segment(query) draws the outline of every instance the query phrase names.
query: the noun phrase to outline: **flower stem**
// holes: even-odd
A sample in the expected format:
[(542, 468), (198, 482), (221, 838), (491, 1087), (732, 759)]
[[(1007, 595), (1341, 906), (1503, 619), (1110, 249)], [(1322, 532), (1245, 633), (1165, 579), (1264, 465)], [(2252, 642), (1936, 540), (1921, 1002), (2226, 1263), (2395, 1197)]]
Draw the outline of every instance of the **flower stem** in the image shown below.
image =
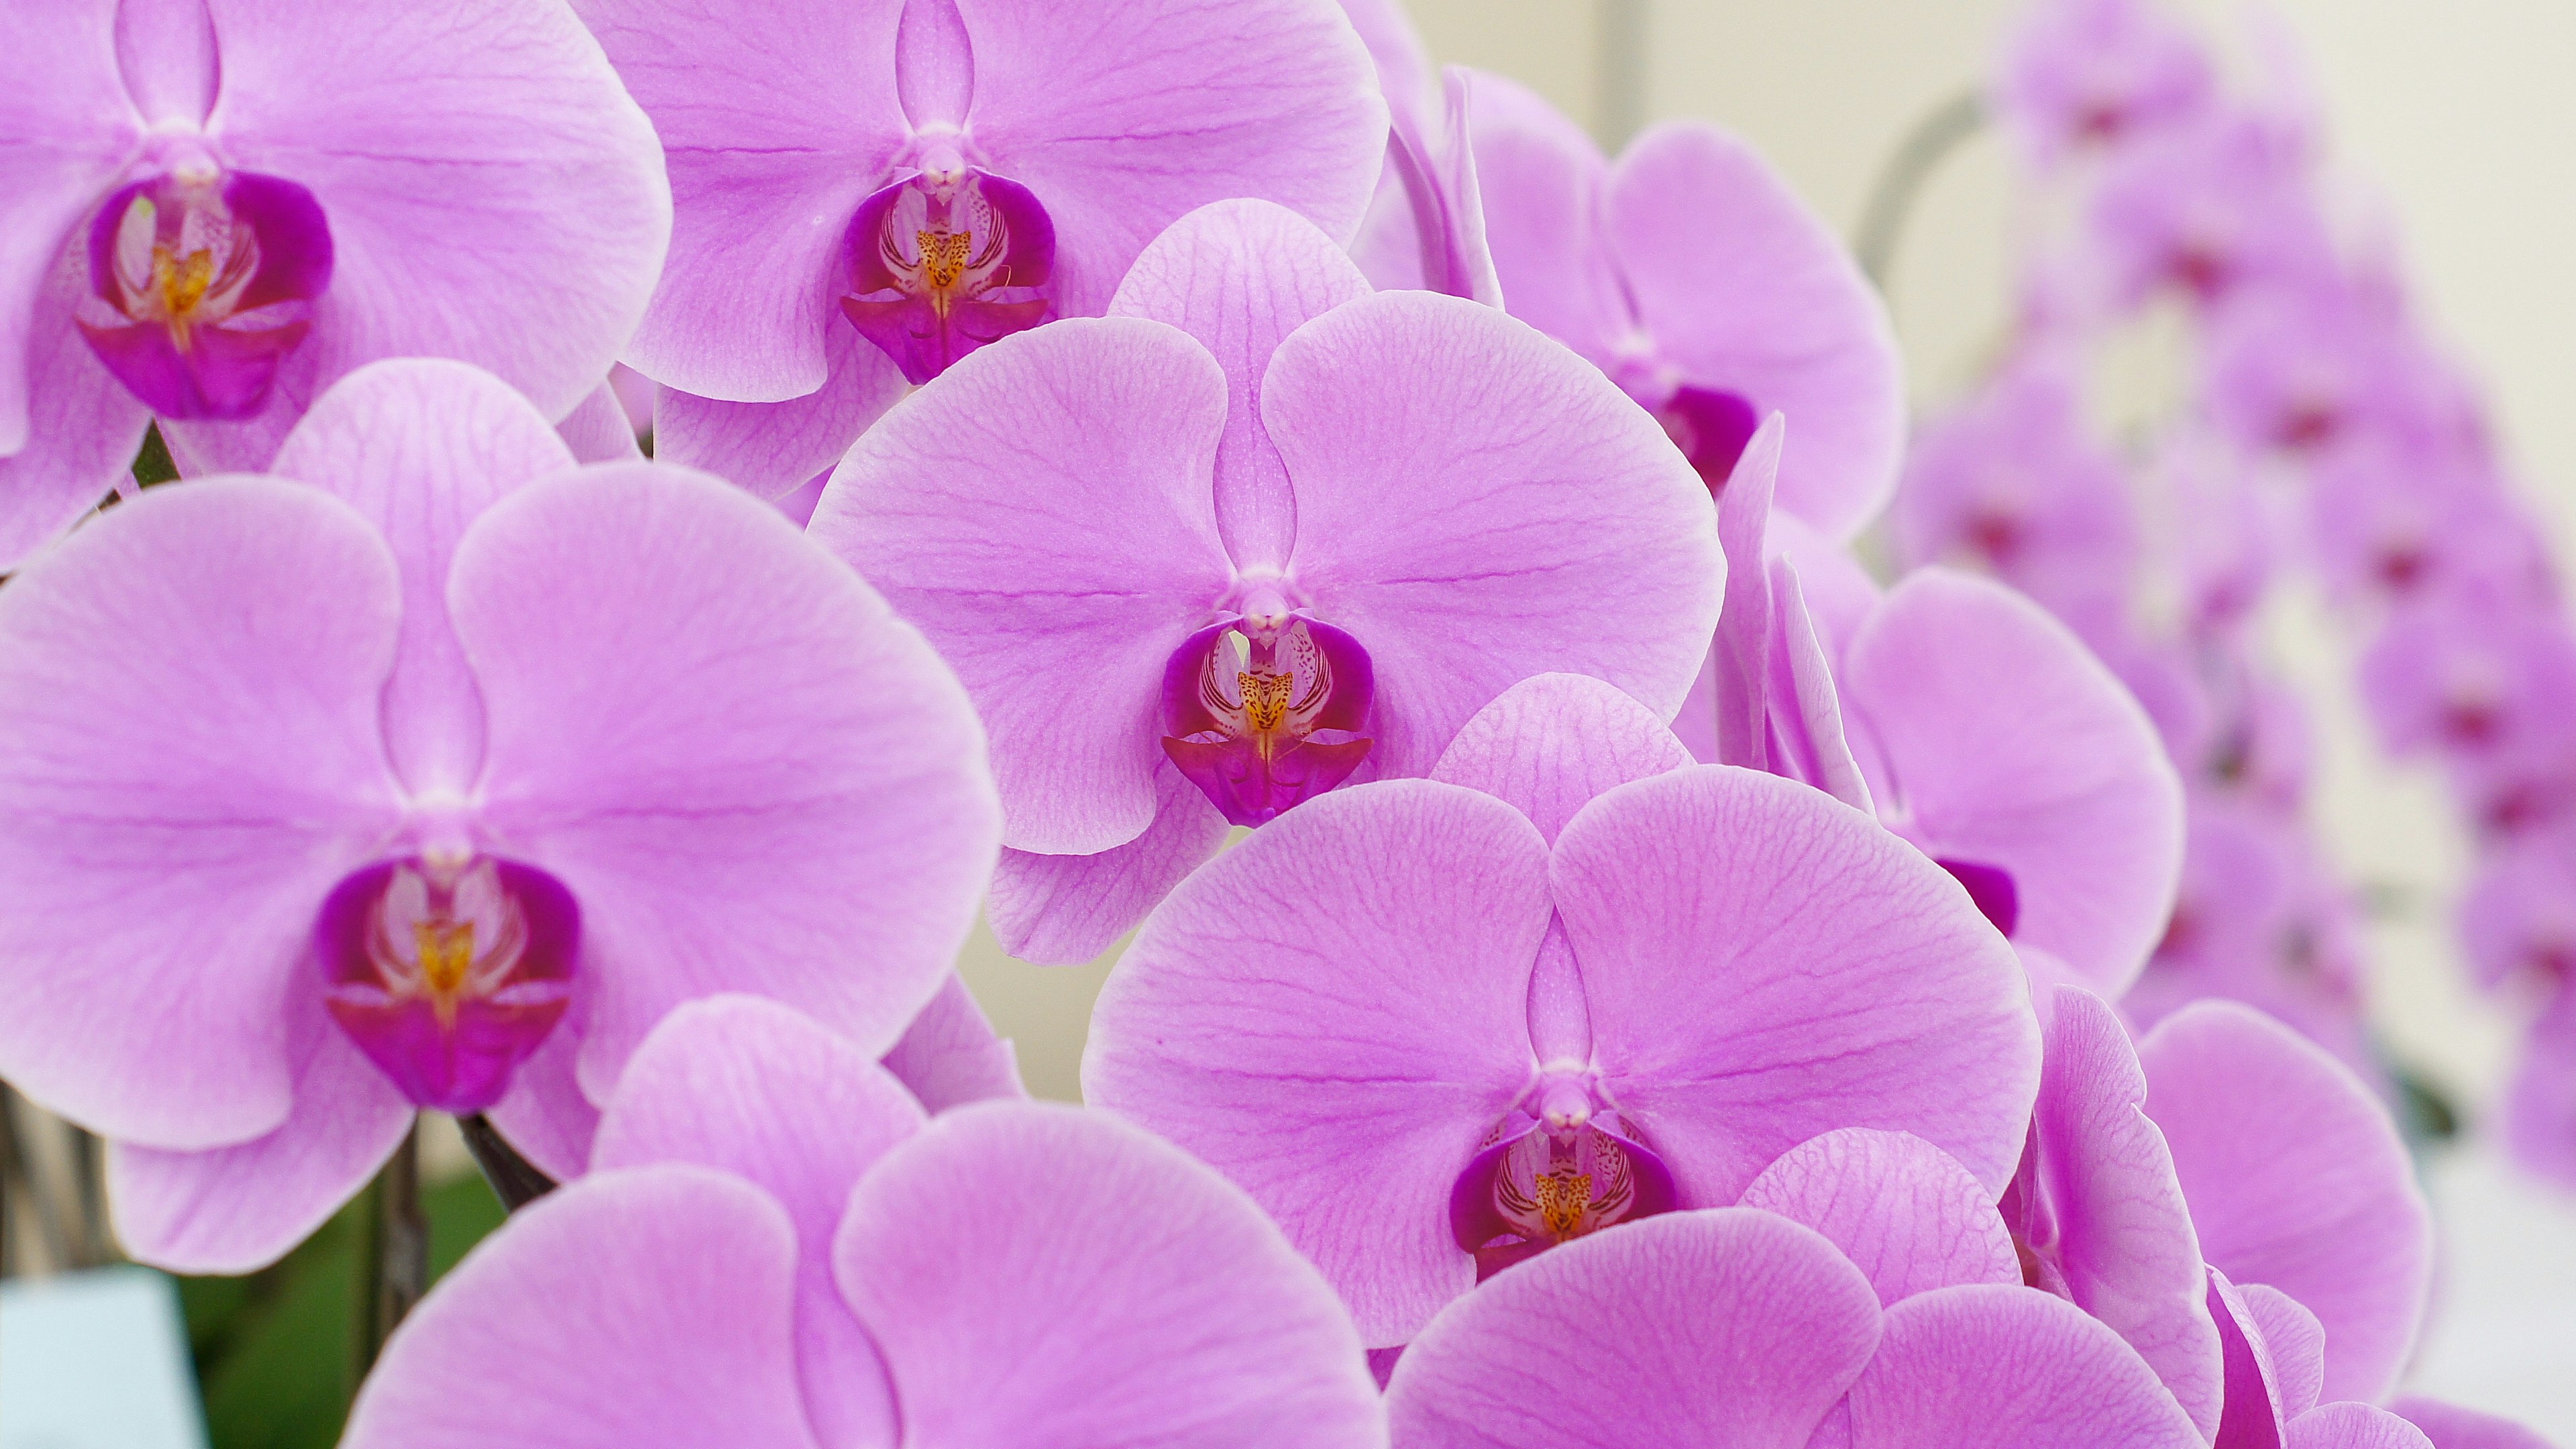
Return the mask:
[(380, 1353), (387, 1338), (423, 1295), (428, 1277), (428, 1233), (420, 1194), (418, 1130), (416, 1122), (368, 1189), (364, 1236), (360, 1245), (355, 1356), (358, 1377), (362, 1379)]
[(1971, 87), (1928, 112), (1916, 124), (1882, 168), (1868, 198), (1854, 241), (1854, 251), (1865, 274), (1884, 292), (1902, 231), (1922, 188), (1944, 160), (1983, 129), (1988, 119), (1982, 89)]
[(513, 1212), (556, 1188), (557, 1183), (516, 1151), (480, 1113), (458, 1119), (458, 1124), (468, 1149), (491, 1187), (507, 1209)]

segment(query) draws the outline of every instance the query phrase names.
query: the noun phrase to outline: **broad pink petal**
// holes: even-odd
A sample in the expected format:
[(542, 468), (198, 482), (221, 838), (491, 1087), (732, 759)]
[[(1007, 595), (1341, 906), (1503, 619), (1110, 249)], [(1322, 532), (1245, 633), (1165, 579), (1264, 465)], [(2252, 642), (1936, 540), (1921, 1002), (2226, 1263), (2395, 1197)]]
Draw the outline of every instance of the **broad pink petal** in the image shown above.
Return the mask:
[(1921, 1294), (1889, 1310), (1879, 1351), (1851, 1390), (1852, 1449), (1920, 1449), (1934, 1445), (2003, 1449), (2197, 1449), (2206, 1442), (2136, 1354), (2106, 1327), (2061, 1299), (2017, 1286), (1974, 1285)]
[(792, 1332), (796, 1247), (793, 1227), (777, 1204), (748, 1182), (700, 1167), (664, 1166), (607, 1174), (570, 1185), (523, 1210), (443, 1281), (398, 1330), (360, 1392), (342, 1442), (349, 1449), (463, 1449), (499, 1443), (542, 1444), (570, 1449), (692, 1449), (711, 1444), (818, 1449), (799, 1396)]
[(1177, 1142), (1246, 1189), (1339, 1289), (1372, 1346), (1401, 1344), (1475, 1280), (1475, 1263), (1453, 1240), (1448, 1203), (1457, 1176), (1528, 1083), (1533, 1066), (1527, 1009), (1530, 972), (1549, 920), (1542, 841), (1524, 817), (1490, 796), (1435, 782), (1393, 781), (1336, 792), (1302, 804), (1181, 883), (1112, 970), (1095, 1012), (1083, 1070), (1084, 1098)]
[(1012, 1042), (997, 1036), (991, 1022), (959, 976), (952, 974), (880, 1061), (929, 1113), (938, 1113), (976, 1101), (1026, 1098), (1029, 1094), (1021, 1079)]
[(2169, 1143), (2206, 1259), (2240, 1284), (2268, 1284), (2312, 1311), (2326, 1329), (2324, 1399), (2379, 1398), (2402, 1368), (2424, 1315), (2431, 1275), (2431, 1222), (2408, 1156), (2386, 1111), (2341, 1063), (2264, 1015), (2233, 1003), (2206, 1000), (2174, 1013), (2147, 1035), (2139, 1050), (2148, 1083), (2147, 1109)]
[(1219, 849), (1230, 827), (1204, 792), (1166, 760), (1155, 767), (1156, 813), (1145, 831), (1131, 840), (1092, 855), (1050, 855), (1004, 849), (990, 888), (985, 909), (999, 943), (1014, 957), (1048, 966), (1090, 963), (1141, 922), (1178, 882)]
[(566, 1182), (587, 1170), (602, 1112), (581, 1089), (578, 1078), (583, 1003), (577, 995), (571, 1009), (531, 1056), (518, 1065), (506, 1095), (484, 1114), (521, 1155), (553, 1179)]
[(1385, 1443), (1383, 1420), (1358, 1338), (1328, 1286), (1241, 1192), (1167, 1144), (1099, 1114), (1051, 1104), (989, 1102), (942, 1116), (886, 1158), (855, 1192), (833, 1254), (843, 1295), (885, 1352), (910, 1443), (970, 1445), (1205, 1445), (1244, 1449), (1372, 1449)]
[(959, 0), (973, 52), (974, 93), (970, 133), (993, 169), (1036, 192), (1054, 220), (1057, 246), (1051, 290), (1066, 316), (1098, 315), (1134, 259), (1165, 227), (1199, 206), (1233, 196), (1280, 203), (1313, 221), (1337, 242), (1349, 240), (1362, 218), (1378, 173), (1388, 121), (1371, 58), (1337, 5), (1325, 0), (1197, 0), (1171, 5), (1067, 8), (1050, 0)]
[(1528, 326), (1471, 301), (1425, 292), (1388, 292), (1351, 302), (1303, 328), (1279, 347), (1265, 384), (1264, 421), (1295, 486), (1298, 526), (1291, 573), (1320, 615), (1359, 639), (1375, 665), (1376, 768), (1387, 777), (1425, 773), (1468, 717), (1508, 686), (1535, 673), (1560, 671), (1600, 677), (1665, 718), (1683, 701), (1715, 624), (1724, 574), (1708, 492), (1656, 424), (1602, 376)]
[(2289, 1296), (2266, 1285), (2255, 1284), (2238, 1289), (2262, 1334), (2285, 1415), (2294, 1418), (2316, 1406), (2322, 1394), (2324, 1358), (2324, 1328), (2315, 1315)]
[(1947, 875), (1861, 814), (1793, 781), (1730, 767), (1699, 766), (1633, 783), (1596, 800), (1564, 828), (1551, 861), (1552, 891), (1584, 977), (1603, 1089), (1672, 1168), (1687, 1205), (1733, 1202), (1779, 1154), (1823, 1132), (1853, 1126), (1910, 1132), (1949, 1153), (1994, 1192), (2012, 1175), (2039, 1073), (2038, 1037), (2017, 960)]
[(2436, 1449), (2551, 1449), (2547, 1439), (2512, 1421), (2428, 1398), (2410, 1395), (2398, 1398), (2390, 1406), (2391, 1411), (2420, 1428)]
[(1430, 778), (1471, 788), (1507, 801), (1529, 818), (1551, 844), (1583, 805), (1614, 787), (1694, 763), (1669, 728), (1636, 700), (1597, 679), (1572, 674), (1545, 674), (1515, 684), (1476, 714), (1443, 752)]
[(1297, 530), (1296, 503), (1285, 467), (1262, 424), (1261, 386), (1279, 342), (1306, 322), (1372, 290), (1348, 255), (1309, 221), (1273, 203), (1235, 199), (1205, 206), (1177, 221), (1140, 254), (1109, 304), (1110, 315), (1144, 317), (1179, 327), (1211, 351), (1227, 375), (1228, 411), (1215, 462), (1216, 520), (1229, 556), (1238, 568), (1285, 565)]
[(867, 586), (761, 502), (705, 476), (662, 464), (596, 466), (513, 494), (486, 512), (456, 550), (448, 607), (482, 687), (489, 718), (483, 821), (524, 858), (561, 879), (582, 904), (587, 1008), (580, 1080), (598, 1101), (645, 1032), (679, 1003), (730, 989), (772, 996), (810, 1014), (872, 1054), (888, 1048), (952, 966), (994, 858), (997, 814), (970, 705), (926, 645)]
[[(1901, 360), (1882, 303), (1840, 240), (1747, 143), (1704, 123), (1670, 121), (1641, 135), (1612, 166), (1606, 191), (1604, 232), (1647, 331), (1686, 384), (1729, 392), (1750, 401), (1756, 416), (1785, 412), (1800, 442), (1780, 466), (1779, 506), (1835, 537), (1848, 537), (1877, 515), (1893, 491), (1906, 428)], [(1518, 303), (1518, 280), (1506, 269), (1506, 292)]]
[(810, 526), (811, 535), (856, 568), (927, 637), (967, 687), (989, 733), (1009, 847), (1052, 854), (1098, 852), (1137, 838), (1155, 816), (1162, 676), (1172, 652), (1212, 617), (1231, 580), (1216, 526), (1209, 483), (1224, 419), (1226, 379), (1206, 350), (1179, 330), (1138, 318), (1070, 319), (971, 354), (874, 426), (836, 471)]
[[(74, 228), (117, 180), (119, 169), (140, 139), (141, 125), (120, 74), (116, 40), (117, 6), (108, 0), (67, 0), (52, 4), (13, 7), (0, 22), (0, 193), (10, 199), (0, 230), (0, 460), (48, 435), (38, 383), (28, 375), (66, 342), (86, 355), (88, 347), (70, 326), (67, 306), (57, 314), (39, 299), (52, 284)], [(10, 487), (8, 471), (0, 468), (0, 487)], [(0, 560), (12, 563), (21, 549)]]
[(1524, 86), (1495, 74), (1474, 72), (1469, 120), (1491, 254), (1510, 311), (1602, 367), (1613, 365), (1615, 349), (1634, 321), (1623, 287), (1600, 240), (1608, 166), (1594, 142), (1571, 120)]
[(827, 383), (827, 351), (848, 327), (834, 301), (845, 292), (845, 228), (863, 200), (883, 184), (909, 129), (896, 91), (895, 47), (902, 0), (785, 0), (748, 13), (682, 0), (577, 0), (575, 6), (667, 147), (672, 206), (669, 261), (624, 360), (662, 384), (707, 398), (772, 402), (804, 397)]
[(0, 388), (22, 385), (27, 432), (20, 447), (0, 459), (0, 569), (16, 569), (65, 532), (129, 478), (128, 469), (145, 434), (149, 411), (103, 367), (71, 318), (85, 269), (75, 257), (41, 276), (43, 284), (29, 304), (33, 311), (23, 352), (0, 354)]
[(293, 1105), (286, 1120), (266, 1135), (235, 1146), (178, 1153), (117, 1143), (108, 1148), (108, 1182), (117, 1238), (129, 1257), (175, 1272), (240, 1274), (268, 1266), (308, 1236), (362, 1188), (411, 1129), (415, 1111), (399, 1090), (326, 1018), (317, 992), (295, 1007)]
[(320, 986), (300, 979), (314, 917), (331, 886), (369, 854), (396, 814), (377, 722), (377, 697), (392, 662), (399, 607), (395, 566), (379, 538), (344, 504), (298, 484), (221, 478), (148, 493), (83, 529), (0, 589), (0, 996), (0, 1072), (34, 1099), (115, 1140), (187, 1150), (239, 1143), (278, 1128), (290, 1110), (289, 992)]
[(722, 402), (670, 387), (660, 389), (653, 407), (655, 459), (711, 472), (764, 498), (779, 499), (834, 468), (853, 443), (911, 389), (900, 370), (881, 349), (847, 325), (834, 325), (823, 345), (829, 373), (820, 387), (800, 397), (772, 402)]
[(2141, 1108), (2148, 1084), (2122, 1024), (2102, 1000), (2076, 987), (2057, 988), (2031, 1145), (2037, 1156), (2037, 1183), (2051, 1218), (2040, 1240), (2027, 1244), (2055, 1265), (2076, 1305), (2112, 1328), (2146, 1360), (2195, 1423), (2213, 1431), (2219, 1422), (2224, 1390), (2222, 1345), (2207, 1308), (2208, 1282), (2194, 1220), (2164, 1136)]
[(2423, 1430), (2402, 1417), (2361, 1402), (2344, 1401), (2325, 1404), (2290, 1423), (2285, 1449), (2436, 1449)]
[(639, 460), (642, 456), (635, 427), (612, 384), (604, 381), (590, 392), (556, 427), (559, 435), (580, 463), (623, 462)]
[(753, 1183), (784, 1208), (795, 1229), (798, 1259), (796, 1309), (799, 1374), (818, 1429), (832, 1443), (890, 1440), (897, 1415), (862, 1330), (851, 1319), (833, 1283), (832, 1246), (851, 1192), (866, 1171), (926, 1121), (922, 1108), (894, 1077), (858, 1049), (774, 1001), (721, 995), (677, 1008), (636, 1049), (601, 1120), (590, 1168), (596, 1172), (677, 1162), (713, 1168)]
[(660, 142), (597, 44), (566, 6), (478, 0), (425, 8), (399, 0), (349, 0), (318, 13), (298, 0), (214, 0), (223, 88), (211, 125), (231, 166), (287, 178), (311, 190), (329, 218), (333, 271), (303, 349), (315, 392), (363, 362), (391, 356), (451, 356), (495, 372), (551, 419), (565, 416), (603, 377), (643, 315), (670, 238), (671, 206)]
[(1405, 1351), (1388, 1386), (1388, 1410), (1400, 1444), (1417, 1449), (1802, 1449), (1820, 1419), (1863, 1371), (1880, 1336), (1880, 1314), (1867, 1282), (1816, 1233), (1761, 1211), (1717, 1209), (1659, 1216), (1577, 1240), (1507, 1271), (1448, 1309)]
[(269, 471), (321, 487), (352, 506), (382, 534), (401, 570), (403, 595), (400, 643), (383, 698), (385, 739), (396, 769), (410, 793), (469, 790), (483, 761), (483, 700), (446, 613), (447, 573), (459, 539), (488, 506), (515, 488), (574, 467), (573, 451), (525, 398), (488, 373), (455, 361), (407, 358), (364, 366), (330, 387), (283, 443)]
[(1948, 1155), (1910, 1134), (1845, 1128), (1802, 1143), (1773, 1162), (1746, 1190), (1739, 1205), (1768, 1211), (1816, 1229), (1868, 1276), (1882, 1303), (1891, 1305), (1922, 1292), (1967, 1283), (2020, 1283), (2023, 1277), (2011, 1238), (1985, 1187)]
[(1870, 786), (1883, 818), (1934, 858), (1969, 861), (2007, 871), (2016, 885), (2020, 912), (2013, 933), (2071, 965), (2092, 989), (2115, 998), (2135, 977), (2166, 927), (2182, 868), (2183, 817), (2180, 784), (2153, 726), (2131, 695), (2070, 631), (2021, 596), (1990, 582), (1943, 569), (1924, 569), (1899, 584), (1850, 646), (1841, 676), (1847, 716), (1882, 770)]

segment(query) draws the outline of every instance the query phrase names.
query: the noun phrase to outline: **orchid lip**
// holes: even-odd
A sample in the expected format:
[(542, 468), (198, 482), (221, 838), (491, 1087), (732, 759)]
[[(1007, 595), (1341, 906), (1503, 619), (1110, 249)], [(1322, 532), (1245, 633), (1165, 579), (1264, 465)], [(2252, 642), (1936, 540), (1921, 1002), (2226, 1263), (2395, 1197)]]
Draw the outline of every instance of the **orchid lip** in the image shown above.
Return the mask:
[(124, 187), (105, 200), (91, 223), (87, 244), (90, 286), (80, 297), (74, 321), (108, 372), (159, 416), (176, 420), (237, 420), (255, 416), (267, 406), (281, 363), (311, 331), (315, 306), (329, 285), (333, 262), (332, 236), (320, 205), (309, 191), (293, 182), (249, 172), (225, 172), (192, 155), (171, 171)]
[(315, 925), (315, 947), (325, 983), (325, 1007), (354, 1044), (417, 1106), (463, 1115), (484, 1111), (506, 1094), (515, 1071), (557, 1027), (569, 1004), (580, 944), (580, 911), (570, 892), (552, 876), (531, 866), (487, 855), (441, 856), (384, 860), (346, 877), (328, 896)]
[(1165, 670), (1163, 750), (1234, 825), (1257, 825), (1344, 782), (1365, 758), (1374, 742), (1357, 734), (1366, 724), (1375, 680), (1367, 651), (1347, 633), (1300, 615), (1267, 612), (1202, 628), (1174, 652)]
[(941, 144), (925, 152), (915, 173), (878, 190), (863, 202), (851, 222), (847, 240), (852, 291), (839, 303), (847, 319), (917, 384), (929, 382), (970, 351), (1046, 321), (1053, 304), (1035, 291), (1051, 277), (1055, 250), (1054, 224), (1045, 208), (1026, 187), (973, 166), (953, 147)]
[(1549, 1248), (1623, 1222), (1674, 1210), (1680, 1205), (1673, 1175), (1660, 1156), (1640, 1140), (1634, 1127), (1601, 1101), (1581, 1073), (1553, 1071), (1487, 1134), (1486, 1142), (1458, 1176), (1449, 1203), (1453, 1238), (1477, 1260), (1479, 1281)]

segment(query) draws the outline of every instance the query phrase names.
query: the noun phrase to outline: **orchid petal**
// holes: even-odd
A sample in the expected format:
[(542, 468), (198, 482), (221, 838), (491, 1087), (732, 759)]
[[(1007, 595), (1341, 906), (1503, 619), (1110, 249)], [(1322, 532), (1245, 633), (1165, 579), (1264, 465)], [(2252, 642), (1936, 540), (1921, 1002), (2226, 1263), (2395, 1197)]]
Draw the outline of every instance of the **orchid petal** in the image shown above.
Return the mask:
[(2206, 1442), (2136, 1354), (2105, 1326), (2059, 1298), (2016, 1286), (1971, 1285), (1920, 1294), (1889, 1310), (1879, 1352), (1851, 1390), (1852, 1449), (1909, 1449), (1929, 1445), (1976, 1445), (1980, 1449), (2197, 1449)]
[(1780, 1156), (1747, 1189), (1739, 1205), (1769, 1211), (1817, 1230), (1867, 1275), (1882, 1304), (1891, 1305), (1925, 1291), (1968, 1283), (2020, 1283), (2022, 1275), (2011, 1237), (1984, 1186), (1946, 1154), (1910, 1134), (1847, 1128), (1816, 1137)]
[(1593, 799), (1616, 786), (1691, 765), (1689, 753), (1652, 712), (1609, 684), (1581, 675), (1543, 674), (1517, 683), (1477, 713), (1444, 751), (1430, 778), (1481, 791), (1512, 804), (1537, 826), (1543, 838), (1553, 843), (1568, 821)]
[(1157, 805), (1153, 821), (1136, 838), (1092, 855), (1052, 855), (1004, 849), (988, 895), (987, 913), (997, 939), (1011, 956), (1045, 965), (1088, 964), (1139, 924), (1175, 885), (1219, 849), (1231, 827), (1197, 785), (1167, 761), (1155, 766)]

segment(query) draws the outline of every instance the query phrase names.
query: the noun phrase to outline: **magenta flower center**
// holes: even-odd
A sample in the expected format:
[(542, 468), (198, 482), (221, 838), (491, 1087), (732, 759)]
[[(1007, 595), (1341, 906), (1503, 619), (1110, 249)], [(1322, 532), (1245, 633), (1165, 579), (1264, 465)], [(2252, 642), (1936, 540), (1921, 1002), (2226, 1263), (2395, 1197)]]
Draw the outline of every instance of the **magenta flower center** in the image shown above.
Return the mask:
[(922, 172), (875, 192), (859, 209), (848, 232), (853, 293), (841, 300), (844, 313), (858, 330), (891, 358), (914, 384), (926, 383), (973, 349), (1043, 322), (1051, 304), (1033, 291), (1050, 278), (1054, 253), (1053, 221), (1032, 193), (1016, 183), (966, 165), (951, 153), (931, 159)]
[(1679, 1203), (1669, 1168), (1574, 1075), (1553, 1074), (1491, 1132), (1452, 1190), (1452, 1235), (1478, 1260), (1480, 1280), (1546, 1249), (1632, 1219), (1672, 1210)]
[(1650, 407), (1668, 434), (1714, 494), (1721, 490), (1762, 421), (1753, 404), (1734, 392), (1682, 385), (1660, 407)]
[(1256, 825), (1343, 782), (1366, 756), (1373, 742), (1360, 736), (1373, 693), (1373, 668), (1358, 641), (1338, 629), (1295, 615), (1268, 615), (1255, 619), (1238, 619), (1202, 630), (1176, 651), (1166, 669), (1163, 746), (1167, 754), (1233, 824)]
[(331, 236), (318, 204), (304, 187), (252, 173), (191, 172), (135, 183), (110, 196), (90, 226), (90, 287), (77, 308), (75, 322), (106, 369), (158, 415), (176, 420), (239, 420), (265, 408), (281, 362), (311, 330), (314, 303), (327, 288), (332, 266)]
[(572, 897), (552, 876), (515, 862), (477, 855), (458, 863), (413, 857), (376, 864), (345, 879), (330, 895), (316, 924), (316, 945), (325, 979), (327, 1009), (353, 1042), (417, 1105), (462, 1115), (484, 1110), (504, 1096), (514, 1071), (552, 1032), (568, 1005), (579, 944), (579, 911)]

